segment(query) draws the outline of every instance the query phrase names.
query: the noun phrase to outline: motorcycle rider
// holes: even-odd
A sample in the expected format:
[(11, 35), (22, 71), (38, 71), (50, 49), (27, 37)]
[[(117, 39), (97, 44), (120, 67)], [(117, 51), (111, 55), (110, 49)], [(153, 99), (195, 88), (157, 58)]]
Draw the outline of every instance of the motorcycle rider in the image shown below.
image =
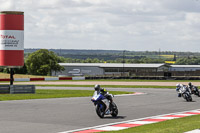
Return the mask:
[(188, 85), (189, 88), (192, 88), (193, 86), (191, 82), (189, 82)]
[[(191, 95), (191, 88), (190, 90), (189, 86), (178, 83), (177, 85), (176, 83), (176, 90), (178, 93), (178, 97), (181, 97), (181, 93), (180, 89), (183, 88), (187, 89)], [(190, 83), (190, 85), (191, 85), (191, 84)]]
[(193, 83), (189, 82), (188, 84), (188, 88), (189, 88), (191, 93), (196, 95), (199, 96), (200, 96), (199, 93), (198, 87), (197, 87), (191, 84)]
[(176, 85), (176, 90), (178, 93), (178, 97), (181, 97), (181, 93), (180, 90), (184, 85), (179, 83), (177, 84)]
[(193, 94), (194, 88), (194, 84), (193, 86), (191, 82), (189, 82), (188, 85), (188, 87)]
[(95, 90), (95, 91), (99, 92), (104, 96), (110, 101), (111, 104), (113, 100), (112, 101), (112, 96), (108, 93), (106, 89), (100, 87), (100, 85), (96, 84), (94, 88)]

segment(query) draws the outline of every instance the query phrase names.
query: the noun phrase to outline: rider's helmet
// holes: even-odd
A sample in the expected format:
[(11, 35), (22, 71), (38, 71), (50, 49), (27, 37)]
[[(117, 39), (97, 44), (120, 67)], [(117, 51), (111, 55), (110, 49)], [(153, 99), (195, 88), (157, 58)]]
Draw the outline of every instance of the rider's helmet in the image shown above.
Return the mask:
[(192, 86), (192, 83), (190, 82), (189, 81), (188, 86)]
[(182, 86), (178, 83), (177, 85), (176, 83), (176, 87), (179, 88)]
[(100, 85), (96, 84), (94, 88), (96, 90), (94, 91), (99, 91), (100, 89)]

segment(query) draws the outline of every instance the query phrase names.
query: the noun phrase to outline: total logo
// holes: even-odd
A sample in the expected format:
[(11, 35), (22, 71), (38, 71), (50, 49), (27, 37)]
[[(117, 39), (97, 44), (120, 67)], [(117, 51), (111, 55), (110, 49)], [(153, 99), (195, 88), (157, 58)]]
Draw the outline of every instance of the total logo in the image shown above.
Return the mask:
[(13, 35), (0, 35), (0, 38), (3, 39), (15, 39), (17, 38)]

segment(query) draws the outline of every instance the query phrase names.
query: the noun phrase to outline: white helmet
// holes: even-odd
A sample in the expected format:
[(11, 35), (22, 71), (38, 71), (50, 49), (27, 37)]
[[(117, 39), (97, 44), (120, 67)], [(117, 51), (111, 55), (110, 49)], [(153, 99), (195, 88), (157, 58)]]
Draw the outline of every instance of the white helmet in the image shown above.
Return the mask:
[(180, 83), (179, 83), (175, 85), (177, 86), (175, 87), (181, 87)]
[(100, 90), (100, 85), (96, 84), (94, 88), (97, 92), (98, 91)]

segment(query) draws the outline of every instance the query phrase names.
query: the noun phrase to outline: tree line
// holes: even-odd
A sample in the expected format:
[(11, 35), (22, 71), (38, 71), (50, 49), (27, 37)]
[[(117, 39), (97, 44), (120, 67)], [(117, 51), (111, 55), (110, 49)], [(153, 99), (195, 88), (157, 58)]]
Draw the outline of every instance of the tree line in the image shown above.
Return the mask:
[[(25, 60), (24, 66), (21, 68), (16, 68), (14, 69), (14, 73), (19, 74), (23, 74), (40, 75), (51, 75), (51, 72), (54, 71), (56, 71), (55, 72), (64, 70), (64, 67), (60, 66), (58, 63), (62, 62), (62, 58), (61, 58), (58, 56), (53, 52), (46, 49), (41, 49), (39, 50), (34, 52), (28, 55), (26, 55), (24, 60)], [(10, 69), (8, 68), (2, 68), (1, 67), (0, 72), (10, 73)]]
[[(52, 71), (56, 72), (64, 70), (64, 67), (60, 66), (59, 63), (165, 63), (163, 62), (170, 60), (166, 58), (152, 58), (144, 56), (139, 56), (132, 58), (127, 56), (118, 58), (112, 60), (99, 58), (91, 58), (81, 59), (67, 58), (62, 56), (58, 56), (55, 52), (47, 50), (48, 49), (41, 49), (29, 54), (26, 54), (25, 59), (25, 63), (23, 67), (18, 69), (16, 68), (15, 67), (14, 72), (17, 74), (22, 74), (41, 75), (51, 75)], [(184, 57), (178, 58), (175, 64), (180, 65), (200, 65), (200, 57), (191, 57), (187, 56), (189, 57)], [(0, 68), (0, 72), (9, 73), (10, 71), (10, 69), (6, 68)]]

